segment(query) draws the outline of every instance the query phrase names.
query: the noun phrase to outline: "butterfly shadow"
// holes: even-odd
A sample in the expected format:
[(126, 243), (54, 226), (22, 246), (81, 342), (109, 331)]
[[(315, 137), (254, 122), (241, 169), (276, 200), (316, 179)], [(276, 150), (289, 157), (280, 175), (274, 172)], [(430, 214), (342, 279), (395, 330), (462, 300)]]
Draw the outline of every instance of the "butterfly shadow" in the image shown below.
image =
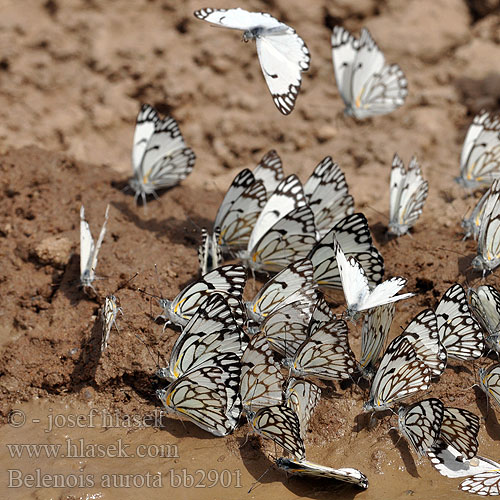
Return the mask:
[(379, 246), (383, 247), (388, 244), (388, 243), (393, 240), (398, 238), (395, 236), (388, 235), (387, 230), (387, 225), (381, 222), (377, 222), (369, 227), (372, 234), (373, 238)]
[(389, 435), (395, 447), (399, 451), (405, 467), (410, 475), (416, 478), (420, 477), (411, 451), (406, 440), (394, 429), (389, 429)]
[(476, 399), (476, 403), (484, 419), (485, 423), (485, 427), (488, 434), (492, 439), (496, 441), (500, 441), (500, 424), (497, 418), (495, 408), (492, 407), (492, 402), (487, 400), (485, 393), (481, 390), (482, 389), (475, 384), (474, 389)]
[(465, 277), (466, 282), (470, 283), (476, 280), (481, 277), (482, 273), (472, 267), (472, 261), (477, 254), (470, 254), (466, 256), (462, 256), (458, 258), (458, 263), (459, 273)]

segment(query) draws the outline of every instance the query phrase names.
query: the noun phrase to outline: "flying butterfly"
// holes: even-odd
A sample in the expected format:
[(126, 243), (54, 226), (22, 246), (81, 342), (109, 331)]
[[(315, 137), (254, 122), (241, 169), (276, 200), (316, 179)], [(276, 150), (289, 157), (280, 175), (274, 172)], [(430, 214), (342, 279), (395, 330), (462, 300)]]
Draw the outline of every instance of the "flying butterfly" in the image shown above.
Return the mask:
[(482, 270), (484, 275), (494, 270), (500, 263), (500, 178), (493, 182), (490, 195), (487, 200), (480, 220), (478, 236), (478, 247), (477, 254), (472, 261), (472, 267), (478, 270)]
[(246, 271), (244, 267), (240, 265), (225, 265), (217, 268), (204, 275), (197, 281), (187, 286), (171, 301), (164, 299), (160, 299), (160, 304), (164, 310), (164, 314), (158, 316), (177, 325), (185, 326), (207, 296), (213, 293), (220, 293), (225, 296), (229, 303), (233, 301), (237, 304), (240, 302), (246, 282)]
[[(230, 352), (229, 363), (232, 364), (232, 355), (236, 354), (240, 359), (246, 347), (246, 343), (243, 338), (243, 332), (233, 317), (231, 309), (224, 296), (220, 294), (212, 293), (206, 297), (179, 336), (172, 349), (168, 367), (159, 370), (158, 376), (174, 381), (187, 372), (198, 369), (204, 366), (213, 364), (213, 358), (218, 357), (218, 364), (223, 368), (227, 358), (223, 357)], [(239, 378), (235, 389), (237, 392), (239, 385)], [(240, 372), (239, 365), (236, 371)]]
[(307, 259), (292, 263), (271, 279), (262, 287), (252, 301), (245, 303), (249, 319), (259, 324), (272, 312), (288, 304), (296, 302), (300, 302), (304, 310), (312, 311), (315, 303), (317, 286), (313, 278), (313, 270), (312, 263)]
[(309, 206), (314, 213), (316, 229), (320, 237), (324, 236), (331, 228), (334, 224), (345, 217), (354, 213), (354, 202), (353, 198), (349, 193), (345, 177), (339, 166), (334, 162), (330, 156), (327, 156), (319, 163), (307, 181), (304, 185), (304, 191)]
[(103, 329), (102, 333), (101, 348), (102, 353), (107, 347), (111, 329), (114, 323), (116, 329), (118, 330), (116, 319), (118, 312), (123, 313), (122, 309), (118, 306), (116, 297), (114, 295), (110, 295), (105, 298), (104, 305), (101, 314)]
[(461, 152), (460, 163), (460, 176), (456, 178), (457, 182), (466, 188), (475, 188), (484, 185), (490, 185), (500, 174), (500, 118), (486, 111), (482, 111), (481, 113), (475, 116), (467, 132)]
[(331, 38), (333, 65), (338, 89), (346, 107), (345, 113), (358, 119), (390, 113), (402, 105), (407, 95), (407, 81), (403, 72), (397, 64), (387, 65), (383, 54), (367, 30), (363, 28), (359, 41), (341, 26), (334, 26)]
[(486, 205), (486, 203), (491, 193), (491, 186), (481, 197), (468, 218), (464, 217), (461, 223), (461, 225), (464, 230), (465, 234), (463, 239), (465, 240), (471, 236), (476, 240), (478, 239), (482, 215), (483, 215)]
[(317, 464), (304, 460), (297, 460), (283, 457), (279, 457), (275, 462), (278, 467), (293, 475), (323, 479), (330, 479), (353, 484), (364, 489), (368, 489), (368, 478), (361, 472), (354, 468), (345, 468), (335, 469)]
[(219, 230), (218, 244), (222, 252), (231, 255), (247, 247), (251, 233), (261, 211), (267, 200), (266, 190), (262, 181), (256, 180), (254, 176), (250, 170), (246, 169), (238, 174), (234, 179), (225, 196), (218, 210), (214, 223), (214, 232)]
[(395, 313), (395, 303), (389, 303), (370, 309), (364, 317), (361, 338), (361, 358), (358, 367), (363, 377), (367, 379), (372, 379), (375, 373), (376, 367), (387, 341), (388, 335)]
[(480, 368), (479, 371), (479, 377), (480, 387), (485, 393), (488, 398), (491, 395), (496, 403), (500, 406), (500, 364), (491, 365), (488, 369)]
[(440, 376), (446, 367), (447, 356), (446, 351), (439, 338), (436, 313), (431, 309), (427, 309), (422, 311), (412, 319), (402, 334), (400, 334), (397, 338), (401, 339), (405, 338), (411, 343), (415, 350), (418, 359), (429, 367), (433, 376)]
[(82, 204), (80, 211), (80, 282), (82, 287), (88, 287), (93, 288), (92, 283), (95, 279), (95, 271), (97, 263), (98, 254), (106, 232), (106, 227), (109, 211), (109, 205), (107, 206), (105, 214), (105, 219), (98, 238), (95, 244), (91, 234), (89, 225), (85, 217), (84, 207)]
[(342, 284), (336, 256), (336, 241), (340, 246), (345, 255), (355, 257), (361, 265), (367, 276), (370, 285), (375, 285), (381, 281), (384, 273), (384, 264), (383, 257), (372, 243), (372, 239), (366, 218), (362, 213), (355, 213), (347, 216), (336, 223), (318, 242), (309, 253), (308, 258), (312, 261), (314, 268), (314, 276), (319, 286), (327, 288), (342, 289)]
[(439, 437), (444, 411), (444, 405), (438, 398), (430, 398), (406, 407), (402, 406), (398, 412), (398, 426), (401, 433), (411, 444), (420, 457), (424, 455), (435, 443)]
[(481, 324), (485, 332), (485, 343), (487, 347), (500, 354), (500, 293), (492, 285), (482, 285), (474, 289), (470, 289), (468, 292), (471, 308), (475, 316)]
[(402, 161), (396, 152), (393, 159), (390, 182), (390, 216), (388, 234), (393, 235), (400, 236), (408, 232), (410, 228), (414, 226), (421, 213), (428, 194), (428, 182), (423, 179), (420, 167), (415, 156), (411, 159), (407, 171)]
[(396, 338), (389, 345), (386, 350), (371, 384), (369, 399), (363, 406), (363, 411), (383, 411), (389, 408), (399, 401), (419, 391), (426, 391), (430, 385), (431, 371), (418, 357), (411, 343), (406, 338), (400, 339)]
[[(214, 364), (190, 371), (165, 388), (157, 390), (156, 394), (168, 412), (178, 417), (189, 420), (201, 428), (217, 436), (225, 436), (232, 432), (237, 425), (241, 412), (238, 393), (233, 390), (239, 378), (239, 359), (234, 353), (232, 362), (234, 369), (226, 370), (216, 364), (217, 358), (213, 359)], [(226, 362), (230, 356), (224, 356)]]
[(479, 324), (471, 314), (468, 304), (466, 294), (463, 288), (460, 284), (456, 283), (449, 288), (440, 300), (435, 311), (436, 313), (439, 337), (439, 340), (446, 350), (448, 358), (452, 358), (462, 360), (471, 360), (481, 357), (484, 347), (483, 335)]
[(269, 198), (274, 193), (278, 186), (283, 180), (285, 177), (281, 159), (275, 150), (271, 150), (262, 157), (260, 162), (254, 170), (253, 173), (257, 181), (262, 181)]
[(156, 191), (162, 189), (176, 185), (190, 174), (195, 164), (196, 156), (192, 149), (186, 146), (178, 125), (174, 118), (168, 116), (162, 120), (152, 106), (144, 104), (137, 117), (133, 141), (132, 159), (133, 171), (133, 177), (129, 182), (130, 187), (135, 191), (135, 201), (140, 197), (145, 205), (147, 195), (153, 194), (156, 198)]
[(268, 13), (249, 12), (240, 8), (232, 9), (218, 9), (206, 8), (193, 12), (196, 18), (227, 28), (243, 30), (243, 38), (245, 42), (254, 39), (261, 68), (266, 82), (275, 104), (281, 113), (287, 115), (294, 109), (295, 103), (302, 81), (301, 73), (309, 69), (310, 61), (310, 53), (304, 41), (297, 34), (294, 29), (279, 21)]
[(220, 266), (223, 260), (221, 247), (219, 246), (220, 232), (220, 228), (216, 228), (213, 234), (209, 235), (206, 229), (202, 227), (201, 231), (202, 237), (202, 243), (198, 249), (198, 257), (201, 274), (203, 275)]
[(466, 492), (482, 496), (500, 496), (500, 464), (496, 463), (494, 469), (476, 474), (466, 479), (459, 485), (459, 489)]
[(344, 294), (347, 304), (347, 309), (346, 313), (347, 317), (356, 319), (360, 312), (385, 304), (405, 299), (414, 295), (413, 293), (408, 293), (396, 295), (406, 284), (406, 279), (399, 277), (392, 278), (381, 283), (371, 289), (366, 273), (357, 260), (353, 256), (346, 257), (342, 249), (338, 243), (334, 242), (336, 257)]
[(356, 370), (355, 358), (349, 346), (347, 324), (342, 320), (333, 320), (315, 331), (314, 333), (306, 338), (292, 359), (285, 359), (285, 363), (290, 369), (291, 375), (298, 377), (314, 377), (327, 380), (337, 380), (348, 379)]
[(283, 400), (283, 396), (282, 387), (284, 380), (278, 365), (274, 360), (273, 356), (266, 338), (260, 335), (252, 337), (241, 359), (241, 373), (240, 392), (243, 410), (250, 420), (256, 411), (263, 407), (278, 405), (282, 404)]
[(321, 395), (321, 389), (316, 385), (310, 381), (293, 378), (290, 378), (287, 382), (285, 393), (285, 404), (293, 410), (298, 416), (300, 427), (300, 435), (304, 441), (311, 416), (319, 402)]

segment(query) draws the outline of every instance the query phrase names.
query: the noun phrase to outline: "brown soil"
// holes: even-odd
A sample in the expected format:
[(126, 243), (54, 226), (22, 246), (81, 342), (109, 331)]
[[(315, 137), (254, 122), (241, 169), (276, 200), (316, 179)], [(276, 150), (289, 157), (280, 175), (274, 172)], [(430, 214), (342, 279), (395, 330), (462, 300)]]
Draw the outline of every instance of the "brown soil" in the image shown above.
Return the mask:
[[(419, 310), (432, 306), (453, 282), (474, 283), (481, 277), (469, 269), (476, 243), (461, 240), (460, 219), (480, 193), (466, 193), (453, 181), (466, 128), (479, 108), (498, 109), (500, 80), (496, 64), (500, 56), (499, 17), (490, 11), (496, 2), (430, 1), (345, 2), (251, 1), (241, 7), (267, 11), (295, 27), (308, 44), (313, 59), (294, 113), (285, 118), (275, 109), (261, 76), (253, 45), (239, 43), (239, 33), (211, 28), (192, 17), (192, 11), (205, 5), (198, 2), (96, 2), (50, 0), (44, 3), (7, 1), (0, 22), (3, 55), (0, 59), (0, 136), (2, 147), (0, 232), (2, 267), (0, 274), (1, 410), (4, 419), (12, 409), (23, 411), (27, 419), (24, 427), (2, 426), (4, 443), (66, 443), (66, 439), (111, 445), (120, 439), (134, 449), (141, 445), (175, 444), (179, 449), (172, 458), (70, 458), (14, 458), (5, 446), (0, 455), (3, 469), (93, 477), (95, 485), (33, 488), (7, 488), (10, 473), (2, 472), (2, 498), (163, 498), (171, 493), (183, 498), (331, 498), (332, 485), (287, 478), (272, 468), (249, 495), (247, 491), (279, 452), (248, 433), (244, 425), (230, 437), (215, 439), (191, 424), (164, 418), (163, 427), (113, 428), (98, 417), (93, 425), (70, 426), (70, 416), (89, 414), (91, 408), (125, 415), (145, 417), (160, 409), (154, 395), (157, 352), (165, 359), (177, 333), (152, 322), (160, 310), (155, 299), (136, 290), (171, 298), (196, 275), (199, 227), (210, 226), (228, 183), (242, 167), (253, 167), (268, 149), (277, 148), (288, 173), (297, 173), (304, 181), (318, 162), (329, 153), (343, 168), (358, 210), (365, 212), (386, 263), (386, 276), (404, 275), (415, 297), (398, 305), (391, 336), (395, 336)], [(456, 498), (458, 482), (441, 477), (424, 459), (417, 459), (392, 429), (397, 419), (386, 417), (371, 430), (361, 408), (368, 389), (324, 384), (322, 401), (314, 416), (306, 446), (309, 459), (325, 465), (359, 467), (370, 479), (370, 488), (361, 494), (349, 487), (332, 491), (338, 498)], [(339, 22), (355, 32), (367, 25), (390, 62), (399, 62), (407, 75), (410, 91), (406, 104), (394, 114), (359, 123), (341, 116), (343, 106), (334, 83), (329, 44), (330, 27)], [(135, 115), (143, 101), (175, 116), (198, 159), (191, 177), (142, 209), (124, 189), (130, 170), (130, 153)], [(431, 187), (425, 210), (412, 235), (389, 241), (385, 236), (390, 164), (395, 150), (407, 161), (416, 152)], [(483, 360), (473, 365), (453, 364), (430, 392), (448, 405), (461, 406), (481, 415), (480, 454), (500, 459), (500, 429), (494, 409), (487, 410), (485, 398), (474, 386), (476, 369), (491, 362)], [(79, 208), (83, 202), (94, 237), (102, 224), (106, 205), (111, 204), (108, 231), (99, 256), (96, 298), (89, 298), (79, 290)], [(192, 474), (199, 470), (231, 471), (231, 487), (174, 489), (175, 477), (183, 469)], [(116, 293), (124, 312), (105, 352), (100, 354), (99, 308), (108, 293)], [(108, 487), (101, 481), (103, 474), (162, 475), (162, 488)], [(51, 415), (58, 414), (61, 427), (44, 433)], [(351, 326), (353, 349), (359, 353), (359, 326)], [(342, 294), (329, 294), (329, 301), (342, 310)], [(485, 282), (499, 287), (500, 281), (494, 273)], [(249, 282), (249, 296), (261, 285)], [(241, 488), (235, 487), (239, 470)]]

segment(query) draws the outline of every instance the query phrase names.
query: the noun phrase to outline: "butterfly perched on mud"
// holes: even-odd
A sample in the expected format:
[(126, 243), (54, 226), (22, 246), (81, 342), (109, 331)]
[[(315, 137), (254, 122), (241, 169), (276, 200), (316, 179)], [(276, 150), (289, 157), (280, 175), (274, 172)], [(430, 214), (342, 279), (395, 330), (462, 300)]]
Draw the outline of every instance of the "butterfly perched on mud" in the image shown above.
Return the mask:
[(176, 185), (190, 174), (196, 161), (196, 156), (192, 149), (186, 146), (178, 125), (174, 118), (168, 116), (162, 120), (155, 109), (151, 105), (144, 104), (137, 117), (133, 141), (132, 159), (133, 171), (133, 177), (129, 182), (130, 187), (134, 190), (136, 200), (140, 197), (145, 205), (148, 194), (156, 196), (156, 191), (162, 189)]
[(368, 30), (362, 29), (360, 38), (357, 39), (341, 26), (335, 26), (331, 36), (332, 54), (335, 77), (340, 94), (345, 104), (345, 113), (359, 119), (390, 113), (403, 104), (408, 93), (407, 81), (403, 72), (399, 66), (395, 64), (387, 65), (383, 54), (373, 39)]
[(250, 12), (240, 8), (228, 9), (221, 9), (205, 8), (194, 12), (195, 17), (221, 27), (243, 30), (243, 41), (255, 40), (258, 57), (264, 77), (275, 104), (281, 113), (287, 115), (294, 109), (295, 103), (302, 81), (301, 73), (309, 69), (310, 61), (310, 53), (305, 43), (291, 27), (279, 21), (268, 13)]
[(490, 285), (482, 285), (474, 289), (469, 289), (468, 294), (471, 308), (475, 316), (483, 327), (485, 344), (488, 348), (500, 354), (500, 293), (497, 289)]

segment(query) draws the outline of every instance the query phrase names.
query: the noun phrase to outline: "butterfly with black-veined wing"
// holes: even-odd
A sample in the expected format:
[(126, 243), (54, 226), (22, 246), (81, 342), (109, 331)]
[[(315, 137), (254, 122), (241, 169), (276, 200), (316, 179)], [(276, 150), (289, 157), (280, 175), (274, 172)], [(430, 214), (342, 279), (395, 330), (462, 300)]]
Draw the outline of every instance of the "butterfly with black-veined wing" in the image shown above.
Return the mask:
[(496, 178), (500, 177), (500, 118), (487, 111), (483, 111), (475, 116), (467, 132), (461, 152), (460, 163), (460, 176), (454, 179), (465, 188), (475, 188), (482, 185), (490, 185)]
[(241, 373), (240, 392), (243, 410), (250, 420), (257, 409), (264, 407), (283, 404), (283, 396), (282, 387), (284, 380), (278, 365), (274, 360), (273, 356), (266, 338), (261, 335), (256, 335), (250, 341), (241, 359)]
[(107, 347), (110, 334), (113, 323), (118, 332), (118, 328), (116, 322), (116, 318), (119, 311), (123, 316), (123, 310), (118, 306), (116, 297), (114, 295), (110, 295), (105, 298), (104, 305), (101, 312), (102, 323), (103, 327), (101, 345), (101, 352), (103, 352)]
[(240, 302), (246, 282), (246, 271), (244, 267), (240, 265), (225, 265), (217, 268), (204, 275), (197, 281), (187, 286), (171, 301), (163, 298), (159, 301), (164, 310), (164, 314), (158, 316), (177, 325), (185, 326), (204, 300), (206, 296), (215, 293), (220, 293), (225, 296), (229, 303), (233, 301), (237, 304)]
[(435, 311), (437, 319), (439, 338), (446, 351), (448, 358), (452, 358), (466, 361), (481, 357), (484, 347), (483, 335), (479, 324), (471, 314), (464, 289), (460, 284), (456, 283), (449, 288), (441, 298)]
[(402, 405), (398, 412), (398, 427), (401, 433), (411, 444), (420, 457), (424, 455), (435, 443), (439, 437), (444, 411), (444, 405), (438, 398), (430, 398), (406, 407)]
[(259, 291), (252, 301), (245, 303), (249, 319), (259, 324), (263, 321), (265, 317), (277, 309), (294, 302), (300, 302), (304, 310), (308, 310), (312, 312), (316, 299), (317, 286), (313, 278), (313, 267), (311, 261), (307, 259), (304, 259), (291, 264), (267, 282)]
[(340, 246), (345, 256), (353, 256), (358, 260), (366, 274), (370, 285), (375, 285), (381, 281), (384, 273), (384, 261), (382, 256), (372, 243), (372, 239), (366, 218), (363, 214), (357, 213), (348, 216), (337, 222), (316, 244), (311, 250), (307, 257), (312, 261), (314, 268), (314, 277), (320, 287), (342, 289), (342, 284), (336, 256), (336, 241)]
[(356, 469), (352, 468), (345, 468), (335, 469), (317, 464), (304, 460), (298, 460), (282, 457), (275, 460), (277, 466), (290, 474), (321, 479), (332, 479), (353, 484), (364, 489), (368, 489), (368, 479), (363, 473)]
[(106, 232), (106, 228), (109, 212), (109, 205), (107, 206), (105, 214), (105, 219), (96, 243), (94, 243), (88, 222), (85, 218), (85, 212), (83, 204), (80, 210), (80, 282), (82, 287), (88, 287), (93, 288), (92, 283), (95, 279), (95, 271), (97, 264), (98, 253), (100, 249)]
[(359, 317), (359, 313), (381, 305), (405, 299), (414, 295), (413, 293), (408, 293), (396, 295), (406, 284), (406, 279), (401, 277), (392, 278), (381, 283), (372, 288), (370, 287), (366, 273), (357, 260), (352, 256), (346, 257), (341, 247), (335, 240), (334, 243), (337, 262), (345, 298), (347, 303), (347, 309), (346, 313), (347, 317), (355, 319)]
[(349, 194), (347, 184), (343, 173), (337, 163), (333, 162), (331, 157), (327, 156), (319, 163), (307, 181), (304, 185), (304, 191), (309, 206), (314, 213), (316, 229), (320, 237), (324, 236), (331, 228), (334, 224), (345, 217), (354, 213), (354, 202), (353, 197)]
[(240, 8), (232, 9), (218, 9), (206, 8), (194, 12), (195, 17), (219, 26), (243, 31), (243, 41), (255, 40), (258, 57), (265, 80), (272, 95), (275, 104), (281, 113), (287, 115), (294, 109), (295, 103), (302, 81), (301, 73), (309, 69), (310, 61), (310, 53), (303, 39), (299, 37), (293, 28), (279, 21), (268, 13), (249, 12)]
[(499, 354), (500, 354), (500, 293), (492, 285), (482, 285), (474, 289), (469, 289), (468, 294), (471, 308), (475, 316), (481, 324), (485, 332), (485, 343), (487, 347)]
[(321, 389), (316, 385), (309, 381), (294, 378), (290, 378), (287, 382), (284, 397), (285, 395), (285, 404), (293, 410), (294, 410), (298, 417), (300, 425), (300, 432), (302, 438), (304, 441), (311, 416), (319, 402), (321, 395)]
[(480, 420), (478, 416), (467, 410), (461, 408), (445, 407), (440, 432), (440, 439), (460, 453), (464, 460), (469, 460), (476, 456), (478, 449), (478, 442), (477, 438), (480, 427)]
[(234, 179), (225, 196), (218, 210), (214, 223), (214, 233), (217, 229), (221, 232), (217, 242), (223, 252), (233, 256), (237, 251), (246, 249), (251, 234), (259, 215), (267, 200), (266, 190), (262, 181), (257, 181), (250, 170), (246, 169), (238, 174)]
[(370, 309), (364, 317), (361, 338), (361, 355), (358, 367), (363, 377), (367, 379), (372, 379), (382, 352), (386, 344), (388, 335), (395, 313), (395, 303), (389, 303)]
[(224, 362), (224, 368), (218, 364), (219, 358), (213, 358), (211, 365), (189, 371), (165, 388), (157, 390), (156, 394), (168, 412), (181, 418), (185, 418), (194, 423), (201, 428), (217, 436), (224, 436), (232, 432), (238, 423), (241, 412), (240, 400), (238, 394), (234, 389), (238, 384), (240, 374), (238, 369), (240, 365), (238, 355), (228, 353), (220, 357)]
[(405, 338), (401, 339), (396, 338), (388, 346), (381, 360), (372, 382), (368, 401), (364, 403), (363, 408), (364, 412), (373, 411), (383, 411), (389, 408), (399, 401), (419, 391), (426, 391), (430, 385), (431, 371), (418, 357), (411, 343)]
[(162, 189), (176, 185), (190, 174), (195, 164), (196, 156), (192, 149), (186, 146), (178, 125), (174, 118), (167, 116), (164, 120), (160, 119), (156, 111), (152, 106), (144, 104), (137, 117), (133, 141), (132, 160), (134, 177), (129, 181), (130, 187), (135, 191), (135, 201), (140, 197), (145, 205), (147, 195), (152, 194), (156, 197), (156, 191)]
[(411, 159), (407, 171), (402, 161), (396, 152), (393, 159), (390, 181), (390, 213), (388, 231), (389, 235), (400, 236), (408, 232), (411, 227), (416, 223), (421, 213), (428, 194), (428, 182), (423, 179), (420, 167), (415, 156)]
[(360, 119), (392, 112), (403, 104), (408, 92), (407, 81), (403, 72), (397, 64), (387, 65), (383, 54), (367, 30), (363, 28), (359, 41), (341, 26), (334, 26), (331, 38), (332, 54), (335, 77), (340, 94), (346, 106), (345, 113), (354, 117)]
[(481, 197), (472, 211), (470, 216), (462, 219), (461, 225), (465, 232), (463, 239), (465, 240), (471, 236), (473, 236), (474, 240), (477, 240), (479, 233), (482, 215), (483, 215), (486, 205), (486, 203), (491, 193), (491, 186)]
[[(168, 366), (157, 371), (157, 376), (173, 381), (177, 379), (185, 373), (198, 369), (204, 366), (213, 364), (213, 358), (220, 357), (218, 364), (224, 368), (224, 359), (220, 356), (228, 353), (236, 354), (240, 359), (247, 344), (242, 330), (238, 325), (233, 317), (231, 308), (223, 295), (216, 293), (207, 295), (177, 339), (172, 349)], [(237, 392), (239, 385), (239, 378), (235, 389)]]
[(496, 179), (491, 186), (491, 192), (485, 204), (484, 210), (481, 216), (478, 235), (478, 245), (477, 254), (472, 261), (472, 268), (483, 271), (483, 276), (492, 271), (500, 265), (500, 179)]
[(202, 242), (198, 249), (198, 260), (201, 274), (203, 275), (211, 271), (215, 268), (220, 266), (223, 260), (221, 247), (220, 247), (218, 242), (220, 237), (220, 228), (216, 228), (213, 234), (209, 235), (206, 229), (202, 227), (201, 231), (202, 237)]
[(495, 463), (495, 467), (488, 471), (478, 473), (466, 479), (459, 485), (459, 489), (466, 492), (482, 496), (500, 496), (500, 464)]
[(500, 364), (495, 364), (486, 369), (480, 368), (478, 372), (479, 376), (480, 387), (485, 393), (488, 399), (490, 395), (493, 396), (493, 400), (500, 406)]
[(285, 177), (281, 159), (275, 150), (271, 150), (262, 157), (260, 162), (253, 171), (256, 181), (262, 181), (264, 187), (267, 193), (267, 197), (270, 197), (275, 191)]

